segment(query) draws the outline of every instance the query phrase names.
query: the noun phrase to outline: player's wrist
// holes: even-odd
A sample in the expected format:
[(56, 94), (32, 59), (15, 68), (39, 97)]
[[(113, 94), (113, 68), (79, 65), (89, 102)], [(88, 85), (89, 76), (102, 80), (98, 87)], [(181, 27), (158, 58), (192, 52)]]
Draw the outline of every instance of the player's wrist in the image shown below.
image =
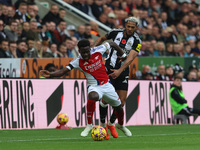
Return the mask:
[(127, 57), (126, 53), (125, 53), (120, 57), (124, 58)]

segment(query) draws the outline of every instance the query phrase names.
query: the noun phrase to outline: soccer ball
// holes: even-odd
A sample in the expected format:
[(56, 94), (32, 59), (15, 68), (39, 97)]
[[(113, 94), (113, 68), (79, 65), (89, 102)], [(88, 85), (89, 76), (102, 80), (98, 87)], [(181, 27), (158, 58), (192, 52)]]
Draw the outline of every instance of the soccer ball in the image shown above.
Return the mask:
[(92, 137), (94, 141), (101, 141), (105, 140), (107, 134), (106, 130), (102, 127), (100, 126), (96, 126), (95, 128), (94, 126), (91, 132), (91, 137)]
[(67, 114), (65, 113), (59, 113), (57, 117), (57, 121), (60, 125), (64, 125), (68, 122), (69, 118)]

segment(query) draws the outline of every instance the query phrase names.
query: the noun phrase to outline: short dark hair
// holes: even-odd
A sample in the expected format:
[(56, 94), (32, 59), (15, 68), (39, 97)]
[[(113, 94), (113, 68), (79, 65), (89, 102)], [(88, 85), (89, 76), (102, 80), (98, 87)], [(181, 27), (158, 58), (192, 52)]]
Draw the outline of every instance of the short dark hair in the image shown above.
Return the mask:
[(85, 47), (90, 46), (90, 43), (88, 39), (83, 39), (79, 41), (78, 43), (78, 47), (80, 50), (81, 47)]
[(49, 70), (50, 67), (54, 67), (56, 66), (52, 63), (48, 63), (45, 67), (45, 70)]
[(179, 75), (175, 75), (174, 78), (174, 80), (178, 79), (182, 80), (182, 77)]

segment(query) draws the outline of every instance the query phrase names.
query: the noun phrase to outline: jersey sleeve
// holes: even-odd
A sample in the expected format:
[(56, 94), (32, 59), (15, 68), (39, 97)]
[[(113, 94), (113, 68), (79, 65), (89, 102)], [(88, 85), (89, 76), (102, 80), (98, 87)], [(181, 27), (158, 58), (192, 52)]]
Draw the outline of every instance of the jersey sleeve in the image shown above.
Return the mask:
[(70, 70), (72, 70), (74, 68), (79, 68), (79, 57), (75, 59), (70, 62), (66, 67), (67, 68)]
[(98, 52), (99, 52), (103, 55), (106, 51), (110, 49), (110, 44), (107, 42), (105, 42), (105, 43), (99, 46), (95, 47), (91, 50), (93, 52), (91, 53)]
[(139, 53), (142, 46), (142, 42), (140, 38), (138, 37), (136, 37), (134, 43), (132, 47), (132, 49)]
[(105, 36), (107, 39), (111, 39), (116, 36), (118, 32), (117, 33), (116, 29), (112, 29), (112, 30), (108, 32)]

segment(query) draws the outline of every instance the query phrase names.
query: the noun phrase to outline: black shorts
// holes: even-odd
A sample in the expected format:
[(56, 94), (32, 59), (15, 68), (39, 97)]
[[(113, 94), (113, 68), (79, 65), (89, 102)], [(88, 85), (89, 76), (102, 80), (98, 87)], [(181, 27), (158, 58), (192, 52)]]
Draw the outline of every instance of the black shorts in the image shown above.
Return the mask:
[(110, 76), (110, 81), (113, 86), (114, 86), (115, 90), (123, 90), (128, 91), (128, 80), (129, 76), (119, 76), (118, 78), (114, 79), (113, 80)]
[[(123, 90), (128, 91), (128, 86), (129, 72), (129, 68), (126, 68), (119, 76), (118, 78), (114, 79), (111, 77), (110, 76), (110, 81), (113, 86), (114, 86), (115, 90)], [(111, 73), (113, 72), (109, 69), (112, 69), (110, 68), (115, 69), (108, 65), (106, 65), (107, 73), (109, 75)]]

